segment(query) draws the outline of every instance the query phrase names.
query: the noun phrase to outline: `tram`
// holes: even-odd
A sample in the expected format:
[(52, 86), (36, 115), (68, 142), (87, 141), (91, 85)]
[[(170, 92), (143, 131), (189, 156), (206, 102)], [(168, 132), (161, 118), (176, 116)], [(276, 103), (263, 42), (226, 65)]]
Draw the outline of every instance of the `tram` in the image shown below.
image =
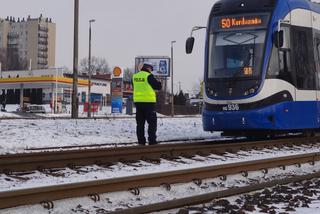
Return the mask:
[[(205, 131), (222, 131), (224, 136), (265, 136), (277, 134), (301, 132), (312, 134), (319, 130), (320, 124), (320, 4), (306, 0), (222, 0), (214, 3), (206, 28), (205, 62), (204, 79), (204, 106), (202, 115), (203, 121), (203, 127)], [(194, 37), (188, 37), (186, 44), (186, 52), (191, 54), (194, 44)]]

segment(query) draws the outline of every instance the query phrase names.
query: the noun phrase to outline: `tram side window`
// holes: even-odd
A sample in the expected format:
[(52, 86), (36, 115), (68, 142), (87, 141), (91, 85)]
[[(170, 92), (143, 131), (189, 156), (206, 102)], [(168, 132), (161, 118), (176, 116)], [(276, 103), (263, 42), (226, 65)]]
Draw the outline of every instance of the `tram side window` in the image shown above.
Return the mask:
[(290, 52), (287, 50), (280, 50), (274, 45), (272, 49), (268, 70), (268, 78), (275, 78), (284, 80), (294, 85), (292, 74), (292, 70), (290, 64)]
[(293, 84), (292, 71), (290, 61), (291, 63), (290, 56), (290, 51), (286, 50), (280, 50), (279, 53), (279, 58), (280, 72), (278, 78), (286, 81)]
[(279, 74), (279, 60), (278, 49), (274, 46), (273, 45), (272, 51), (270, 57), (270, 59), (268, 69), (267, 75), (268, 73), (268, 78), (277, 78)]
[(292, 43), (293, 61), (295, 69), (297, 85), (297, 88), (302, 89), (315, 89), (315, 69), (314, 60), (312, 60), (313, 56), (312, 35), (311, 30), (305, 28), (297, 27), (292, 27), (291, 37), (292, 39)]

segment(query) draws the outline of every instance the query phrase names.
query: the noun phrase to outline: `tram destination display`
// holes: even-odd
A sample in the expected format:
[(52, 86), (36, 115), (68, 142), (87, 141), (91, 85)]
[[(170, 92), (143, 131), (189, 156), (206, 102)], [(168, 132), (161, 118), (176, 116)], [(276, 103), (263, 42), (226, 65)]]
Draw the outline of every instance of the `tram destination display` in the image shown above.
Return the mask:
[(258, 28), (266, 28), (268, 24), (269, 19), (269, 15), (267, 14), (261, 14), (255, 15), (249, 14), (251, 15), (235, 15), (229, 16), (215, 17), (214, 20), (214, 26), (215, 30), (220, 30), (218, 31), (225, 30), (231, 30)]

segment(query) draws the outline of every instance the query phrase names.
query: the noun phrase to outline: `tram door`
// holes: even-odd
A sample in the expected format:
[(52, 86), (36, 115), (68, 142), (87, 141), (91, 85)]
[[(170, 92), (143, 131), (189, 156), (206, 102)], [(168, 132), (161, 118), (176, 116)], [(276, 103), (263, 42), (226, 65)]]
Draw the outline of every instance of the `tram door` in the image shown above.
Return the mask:
[(316, 67), (314, 58), (313, 33), (312, 28), (306, 27), (297, 26), (291, 25), (291, 50), (293, 66), (295, 74), (296, 82), (296, 106), (296, 123), (298, 127), (305, 128), (312, 128), (318, 125), (318, 121), (316, 115), (318, 115), (317, 96), (318, 98), (316, 83)]

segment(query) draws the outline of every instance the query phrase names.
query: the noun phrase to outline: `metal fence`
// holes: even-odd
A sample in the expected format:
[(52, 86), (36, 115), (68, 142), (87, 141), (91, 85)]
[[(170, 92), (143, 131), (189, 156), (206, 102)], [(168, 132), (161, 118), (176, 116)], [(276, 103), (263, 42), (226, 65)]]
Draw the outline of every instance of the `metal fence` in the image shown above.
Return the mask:
[[(174, 111), (175, 115), (194, 115), (201, 114), (202, 110), (202, 107), (200, 106), (185, 106), (175, 105), (174, 107)], [(171, 105), (157, 105), (157, 112), (164, 115), (171, 115)]]

